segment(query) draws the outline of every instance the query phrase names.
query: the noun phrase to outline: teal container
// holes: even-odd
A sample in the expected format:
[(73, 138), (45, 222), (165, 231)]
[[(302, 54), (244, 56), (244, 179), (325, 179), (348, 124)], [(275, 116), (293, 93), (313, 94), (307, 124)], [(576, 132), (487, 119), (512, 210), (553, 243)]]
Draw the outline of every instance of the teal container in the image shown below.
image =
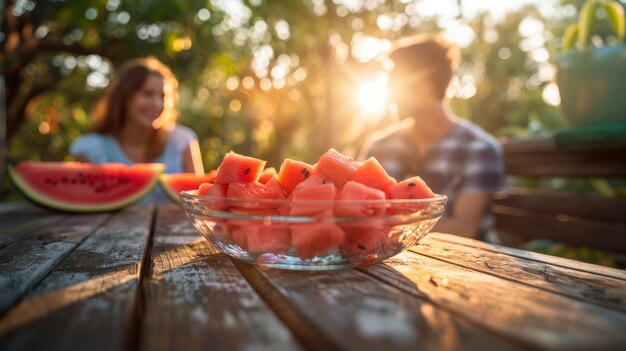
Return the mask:
[(559, 88), (561, 100), (561, 107), (566, 117), (572, 126), (582, 126), (621, 123), (626, 122), (626, 45), (591, 48), (586, 52), (580, 52), (576, 50), (560, 55), (556, 58), (557, 74), (557, 84)]

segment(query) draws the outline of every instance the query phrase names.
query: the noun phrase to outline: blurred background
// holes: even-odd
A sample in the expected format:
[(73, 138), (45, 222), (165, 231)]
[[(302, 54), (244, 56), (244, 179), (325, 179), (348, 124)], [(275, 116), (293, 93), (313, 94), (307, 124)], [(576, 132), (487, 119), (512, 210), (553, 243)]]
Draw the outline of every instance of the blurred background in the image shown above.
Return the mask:
[[(229, 150), (268, 160), (268, 166), (279, 167), (285, 156), (312, 163), (330, 147), (355, 157), (368, 134), (394, 121), (386, 100), (386, 63), (382, 59), (394, 40), (418, 34), (439, 33), (462, 49), (463, 61), (447, 93), (455, 113), (477, 123), (503, 141), (544, 136), (568, 125), (560, 109), (559, 91), (555, 82), (555, 64), (565, 29), (577, 20), (583, 0), (258, 0), (3, 0), (0, 28), (0, 160), (10, 162), (25, 160), (70, 161), (67, 150), (71, 142), (89, 128), (91, 110), (121, 63), (133, 57), (153, 55), (168, 65), (179, 79), (179, 122), (192, 128), (199, 136), (206, 171), (214, 169)], [(603, 179), (561, 178), (515, 178), (509, 179), (510, 185), (605, 196), (626, 195), (626, 183)], [(596, 47), (617, 42), (607, 20), (600, 20), (594, 27), (592, 42)], [(0, 162), (0, 201), (19, 198), (5, 175), (5, 162)], [(577, 258), (576, 251), (550, 242), (547, 252)], [(602, 255), (589, 261), (615, 266), (611, 258)], [(600, 10), (595, 16), (600, 19), (607, 14)]]
[[(289, 0), (285, 1), (241, 0), (15, 0), (4, 2), (0, 36), (0, 60), (3, 84), (1, 138), (8, 161), (31, 159), (51, 161), (67, 160), (68, 145), (88, 128), (90, 112), (96, 99), (101, 96), (119, 64), (132, 57), (154, 55), (171, 67), (180, 81), (179, 122), (194, 129), (200, 138), (206, 170), (214, 168), (229, 149), (268, 160), (268, 165), (278, 167), (285, 156), (312, 162), (330, 146), (354, 157), (368, 133), (391, 122), (386, 105), (384, 63), (380, 58), (395, 39), (416, 34), (439, 33), (462, 48), (463, 62), (448, 92), (455, 113), (472, 120), (502, 139), (542, 135), (565, 124), (561, 115), (553, 65), (564, 29), (576, 20), (581, 1), (535, 0)], [(587, 181), (570, 180), (566, 186), (594, 190)], [(600, 21), (598, 31), (611, 33), (609, 25)]]

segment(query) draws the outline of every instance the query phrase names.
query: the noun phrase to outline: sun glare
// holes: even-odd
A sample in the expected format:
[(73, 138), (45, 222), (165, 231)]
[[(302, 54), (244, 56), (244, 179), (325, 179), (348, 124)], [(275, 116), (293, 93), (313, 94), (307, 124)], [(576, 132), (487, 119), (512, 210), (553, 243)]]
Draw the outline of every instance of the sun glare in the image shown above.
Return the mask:
[(364, 115), (373, 116), (380, 116), (385, 110), (388, 98), (387, 83), (387, 77), (381, 74), (370, 80), (362, 82), (358, 87), (356, 95), (359, 107)]

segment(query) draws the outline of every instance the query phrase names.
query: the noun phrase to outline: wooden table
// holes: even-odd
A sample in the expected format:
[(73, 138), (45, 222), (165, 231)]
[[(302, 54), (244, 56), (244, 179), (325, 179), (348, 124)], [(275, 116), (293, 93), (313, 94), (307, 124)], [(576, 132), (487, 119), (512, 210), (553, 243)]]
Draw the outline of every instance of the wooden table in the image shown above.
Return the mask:
[(69, 215), (51, 212), (36, 207), (0, 205), (0, 350), (371, 350), (431, 350), (626, 349), (626, 272), (442, 234), (433, 233), (412, 249), (380, 264), (366, 268), (328, 272), (304, 272), (265, 270), (228, 258), (200, 237), (180, 208), (174, 205), (136, 207), (112, 214)]

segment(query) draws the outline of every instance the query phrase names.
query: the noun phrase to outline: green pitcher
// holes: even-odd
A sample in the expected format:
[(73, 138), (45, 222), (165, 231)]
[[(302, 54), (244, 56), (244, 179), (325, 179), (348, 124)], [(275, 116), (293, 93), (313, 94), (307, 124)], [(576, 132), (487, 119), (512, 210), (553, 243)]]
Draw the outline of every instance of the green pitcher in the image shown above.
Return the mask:
[[(561, 107), (572, 126), (577, 126), (622, 123), (626, 122), (626, 45), (624, 45), (625, 19), (623, 6), (616, 1), (589, 0), (582, 7), (578, 24), (572, 26), (565, 32), (563, 48), (570, 51), (557, 56), (556, 60), (557, 72), (557, 84), (559, 88), (561, 99)], [(607, 17), (615, 31), (620, 45), (589, 49), (590, 32), (595, 18), (595, 11), (601, 6), (607, 11)], [(573, 50), (575, 43), (578, 39), (578, 50)]]

